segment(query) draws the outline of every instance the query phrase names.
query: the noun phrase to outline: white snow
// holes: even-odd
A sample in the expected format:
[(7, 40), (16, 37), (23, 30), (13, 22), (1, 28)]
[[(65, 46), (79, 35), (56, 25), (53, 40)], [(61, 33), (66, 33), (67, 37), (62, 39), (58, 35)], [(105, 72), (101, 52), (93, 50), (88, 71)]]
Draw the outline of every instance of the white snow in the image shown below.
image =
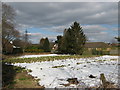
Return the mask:
[[(39, 84), (47, 88), (51, 88), (66, 87), (62, 85), (64, 84), (68, 84), (67, 79), (70, 78), (77, 78), (79, 82), (79, 84), (77, 85), (71, 85), (68, 87), (79, 87), (83, 88), (88, 87), (99, 86), (101, 82), (100, 81), (100, 74), (103, 72), (107, 80), (116, 84), (117, 84), (118, 70), (118, 64), (117, 59), (118, 61), (118, 56), (111, 56), (105, 55), (107, 56), (93, 57), (89, 58), (71, 59), (62, 60), (48, 61), (39, 62), (29, 63), (19, 63), (11, 64), (15, 66), (25, 67), (26, 69), (30, 69), (33, 71), (28, 73), (37, 79), (41, 79), (39, 80)], [(90, 73), (91, 74), (97, 77), (95, 78), (89, 78)], [(53, 54), (53, 56), (55, 55), (57, 54)], [(46, 55), (41, 55), (44, 56)], [(57, 66), (59, 67), (56, 67)]]
[(20, 58), (28, 58), (39, 57), (52, 56), (61, 56), (57, 54), (45, 54), (43, 55), (26, 55), (18, 57)]

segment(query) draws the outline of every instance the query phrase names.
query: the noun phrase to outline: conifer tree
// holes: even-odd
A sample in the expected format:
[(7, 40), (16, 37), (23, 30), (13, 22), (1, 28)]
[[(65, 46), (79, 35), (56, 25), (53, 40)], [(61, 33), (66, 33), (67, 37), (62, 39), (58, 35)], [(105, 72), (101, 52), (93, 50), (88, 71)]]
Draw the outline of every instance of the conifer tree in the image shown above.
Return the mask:
[(42, 38), (40, 41), (40, 49), (42, 49), (46, 52), (50, 52), (50, 44), (48, 38)]
[(60, 50), (59, 51), (66, 54), (82, 54), (83, 52), (84, 45), (86, 41), (86, 37), (81, 26), (80, 27), (79, 23), (75, 22), (74, 23), (70, 28), (64, 30), (64, 34), (62, 38), (62, 40), (60, 44), (61, 45), (57, 45), (62, 47), (58, 49)]
[(57, 41), (56, 42), (58, 45), (58, 50), (59, 52), (57, 53), (61, 53), (61, 49), (62, 45), (61, 47), (62, 39), (63, 37), (59, 35), (58, 37), (57, 35)]
[(48, 38), (45, 38), (44, 45), (43, 43), (43, 48), (45, 52), (50, 52), (50, 44)]
[(45, 40), (43, 37), (40, 41), (40, 45), (39, 48), (42, 49), (43, 49), (43, 45)]

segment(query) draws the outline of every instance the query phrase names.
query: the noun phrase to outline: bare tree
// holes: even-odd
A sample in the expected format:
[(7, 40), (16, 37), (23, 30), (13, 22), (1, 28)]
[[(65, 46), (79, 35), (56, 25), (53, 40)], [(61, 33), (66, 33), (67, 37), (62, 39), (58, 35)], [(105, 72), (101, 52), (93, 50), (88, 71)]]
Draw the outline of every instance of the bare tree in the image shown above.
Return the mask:
[(3, 48), (2, 46), (4, 52), (6, 52), (6, 50), (9, 44), (10, 45), (9, 43), (8, 45), (9, 42), (14, 40), (20, 37), (19, 33), (15, 28), (14, 18), (16, 14), (15, 13), (14, 9), (10, 6), (4, 3), (2, 3), (2, 44)]

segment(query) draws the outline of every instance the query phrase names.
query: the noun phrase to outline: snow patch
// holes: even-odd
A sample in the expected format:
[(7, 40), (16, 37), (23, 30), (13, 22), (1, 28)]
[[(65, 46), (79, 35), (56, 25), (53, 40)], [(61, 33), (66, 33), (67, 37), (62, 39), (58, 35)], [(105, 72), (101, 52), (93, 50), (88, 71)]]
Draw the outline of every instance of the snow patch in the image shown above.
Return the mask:
[[(70, 78), (77, 78), (79, 82), (79, 84), (77, 85), (71, 85), (66, 87), (91, 87), (98, 86), (99, 86), (101, 82), (100, 81), (100, 74), (103, 73), (104, 73), (107, 80), (115, 83), (116, 84), (117, 84), (118, 70), (118, 64), (117, 59), (118, 61), (118, 56), (110, 56), (104, 55), (106, 56), (94, 57), (88, 58), (72, 59), (60, 60), (40, 62), (28, 63), (19, 63), (11, 64), (15, 66), (25, 67), (26, 69), (30, 69), (33, 71), (28, 73), (34, 77), (37, 77), (37, 79), (40, 79), (39, 84), (47, 88), (54, 88), (65, 87), (63, 84), (67, 84), (68, 83), (67, 79)], [(90, 76), (91, 74), (95, 76), (97, 77), (95, 78), (89, 78), (89, 74)], [(47, 56), (55, 56), (58, 54), (52, 54), (48, 55)], [(34, 57), (39, 56), (39, 55), (35, 55)], [(55, 68), (52, 68), (56, 66), (59, 66)], [(45, 56), (47, 55), (40, 55), (41, 56)], [(64, 65), (64, 67), (61, 66)], [(28, 57), (30, 56), (25, 56)]]
[(20, 58), (28, 58), (39, 57), (52, 56), (61, 56), (57, 54), (46, 54), (44, 55), (26, 55), (18, 57)]

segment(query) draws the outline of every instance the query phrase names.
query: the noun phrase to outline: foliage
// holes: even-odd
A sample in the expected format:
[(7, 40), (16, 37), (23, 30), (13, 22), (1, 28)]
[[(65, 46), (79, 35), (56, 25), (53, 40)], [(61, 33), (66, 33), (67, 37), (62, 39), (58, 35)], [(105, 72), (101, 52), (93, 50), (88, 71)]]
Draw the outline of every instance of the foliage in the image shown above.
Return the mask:
[(40, 49), (42, 49), (46, 52), (50, 52), (50, 44), (48, 38), (44, 38), (46, 39), (42, 38), (40, 41)]
[(62, 47), (61, 45), (62, 43), (62, 36), (58, 35), (60, 36), (57, 36), (57, 40), (56, 43), (58, 43), (58, 49), (57, 49), (59, 52), (59, 54)]
[(71, 54), (80, 54), (80, 56), (83, 52), (84, 45), (86, 41), (86, 37), (81, 26), (80, 27), (79, 23), (75, 22), (74, 23), (70, 28), (64, 30), (64, 34), (63, 37), (59, 36), (57, 37), (58, 45), (58, 50), (60, 53)]
[(25, 52), (30, 53), (39, 53), (44, 52), (44, 50), (39, 48), (39, 46), (37, 45), (31, 45), (25, 48)]
[(42, 49), (43, 47), (43, 46), (45, 39), (43, 37), (40, 41), (40, 45), (39, 48)]
[(45, 41), (43, 45), (43, 48), (45, 52), (50, 52), (50, 44), (48, 38), (45, 38)]
[(28, 49), (39, 49), (39, 46), (38, 45), (34, 46), (36, 45), (31, 45), (25, 48)]

